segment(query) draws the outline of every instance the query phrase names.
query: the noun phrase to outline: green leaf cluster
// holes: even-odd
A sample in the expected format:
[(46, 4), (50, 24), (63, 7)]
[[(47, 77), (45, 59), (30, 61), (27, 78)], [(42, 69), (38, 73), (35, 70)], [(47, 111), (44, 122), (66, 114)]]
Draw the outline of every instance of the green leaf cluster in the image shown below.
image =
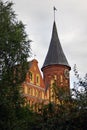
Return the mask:
[(26, 108), (24, 106), (25, 102), (25, 98), (23, 96), (22, 91), (21, 84), (25, 79), (26, 73), (29, 66), (28, 65), (27, 59), (30, 55), (31, 51), (30, 50), (30, 40), (28, 40), (28, 37), (25, 31), (25, 25), (21, 22), (23, 21), (18, 21), (16, 17), (15, 11), (12, 9), (13, 3), (8, 1), (6, 2), (2, 2), (4, 1), (0, 0), (0, 129), (5, 130), (22, 130), (22, 126), (24, 119), (23, 119), (25, 116), (24, 117), (20, 119), (22, 113), (19, 112), (21, 111), (25, 113)]

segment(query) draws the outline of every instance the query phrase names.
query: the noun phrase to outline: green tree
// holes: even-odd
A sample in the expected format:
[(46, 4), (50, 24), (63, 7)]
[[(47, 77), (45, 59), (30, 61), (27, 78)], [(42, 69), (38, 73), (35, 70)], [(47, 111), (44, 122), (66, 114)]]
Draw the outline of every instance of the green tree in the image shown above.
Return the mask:
[(30, 55), (30, 40), (28, 40), (28, 37), (25, 31), (25, 26), (22, 22), (17, 20), (15, 12), (12, 8), (13, 3), (8, 1), (4, 3), (2, 0), (0, 2), (0, 129), (5, 130), (5, 129), (12, 130), (18, 129), (16, 124), (18, 124), (19, 120), (17, 120), (19, 115), (18, 113), (22, 107), (24, 103), (24, 99), (21, 92), (21, 83), (24, 81), (27, 70), (29, 66), (28, 65), (27, 59)]

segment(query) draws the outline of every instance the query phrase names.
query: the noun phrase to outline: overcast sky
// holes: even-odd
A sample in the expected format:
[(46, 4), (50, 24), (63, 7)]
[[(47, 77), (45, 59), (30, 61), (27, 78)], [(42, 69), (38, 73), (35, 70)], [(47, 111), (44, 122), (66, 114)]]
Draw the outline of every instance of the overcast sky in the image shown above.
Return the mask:
[(72, 69), (71, 74), (71, 79), (73, 79), (73, 68), (74, 64), (76, 64), (79, 71), (80, 75), (84, 76), (87, 71), (87, 0), (12, 0), (14, 3), (14, 9), (18, 19), (23, 21), (22, 22), (25, 24), (26, 24), (26, 31), (29, 36), (29, 40), (30, 39), (33, 41), (31, 45), (33, 55), (32, 59), (33, 59), (35, 54), (37, 56), (35, 57), (38, 61), (39, 63), (39, 67), (41, 68), (45, 59), (47, 53), (51, 38), (53, 23), (54, 19), (53, 14), (53, 7), (54, 5), (57, 9), (56, 14), (56, 21), (57, 29), (60, 41), (65, 54), (70, 65)]

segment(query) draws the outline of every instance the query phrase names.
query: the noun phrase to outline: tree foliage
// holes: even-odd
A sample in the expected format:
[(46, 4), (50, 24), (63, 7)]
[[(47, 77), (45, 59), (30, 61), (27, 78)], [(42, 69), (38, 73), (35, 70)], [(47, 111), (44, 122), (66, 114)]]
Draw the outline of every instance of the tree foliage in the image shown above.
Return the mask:
[[(0, 57), (2, 68), (2, 80), (7, 81), (7, 80), (11, 82), (13, 82), (13, 79), (16, 78), (16, 73), (14, 78), (13, 76), (14, 74), (14, 70), (13, 67), (17, 64), (21, 64), (21, 68), (20, 66), (16, 72), (20, 71), (20, 75), (22, 74), (24, 75), (26, 71), (24, 70), (26, 70), (26, 66), (27, 58), (29, 57), (30, 47), (30, 43), (28, 39), (27, 35), (25, 31), (25, 27), (22, 22), (17, 20), (16, 17), (16, 15), (12, 8), (13, 3), (9, 2), (3, 3), (1, 0), (0, 5), (0, 26), (1, 24), (0, 29)], [(22, 82), (24, 76), (21, 76)], [(23, 70), (23, 74), (22, 72)], [(7, 82), (6, 83), (7, 85)]]
[(24, 103), (24, 99), (21, 92), (21, 88), (20, 86), (23, 81), (24, 81), (25, 77), (28, 67), (27, 59), (30, 55), (30, 40), (28, 40), (28, 37), (25, 31), (25, 26), (22, 22), (17, 20), (15, 12), (12, 8), (13, 3), (8, 1), (7, 2), (3, 2), (2, 0), (0, 2), (0, 129), (5, 130), (19, 130), (19, 126), (18, 129), (16, 124), (21, 124), (20, 120), (18, 120), (19, 116), (19, 114), (18, 114), (21, 110)]

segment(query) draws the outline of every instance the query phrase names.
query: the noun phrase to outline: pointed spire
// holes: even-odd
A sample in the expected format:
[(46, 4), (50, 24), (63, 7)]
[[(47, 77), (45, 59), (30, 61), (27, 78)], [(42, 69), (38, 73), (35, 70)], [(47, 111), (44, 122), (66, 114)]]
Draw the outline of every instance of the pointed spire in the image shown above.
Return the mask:
[(65, 56), (60, 43), (58, 36), (56, 25), (55, 20), (53, 24), (52, 36), (50, 44), (46, 58), (43, 65), (42, 69), (43, 71), (43, 68), (48, 66), (51, 65), (64, 65), (69, 67), (70, 69), (70, 67)]

